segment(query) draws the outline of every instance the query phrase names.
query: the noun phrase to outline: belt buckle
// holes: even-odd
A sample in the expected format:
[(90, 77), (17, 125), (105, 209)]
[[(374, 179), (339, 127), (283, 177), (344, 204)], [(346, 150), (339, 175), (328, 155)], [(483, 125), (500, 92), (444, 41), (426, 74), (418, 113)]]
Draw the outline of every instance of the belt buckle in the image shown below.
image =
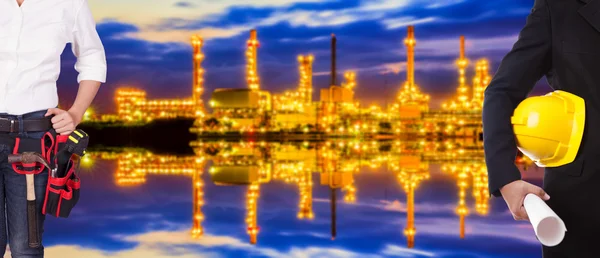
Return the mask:
[(10, 122), (10, 132), (12, 133), (16, 132), (15, 129), (15, 120), (11, 119)]

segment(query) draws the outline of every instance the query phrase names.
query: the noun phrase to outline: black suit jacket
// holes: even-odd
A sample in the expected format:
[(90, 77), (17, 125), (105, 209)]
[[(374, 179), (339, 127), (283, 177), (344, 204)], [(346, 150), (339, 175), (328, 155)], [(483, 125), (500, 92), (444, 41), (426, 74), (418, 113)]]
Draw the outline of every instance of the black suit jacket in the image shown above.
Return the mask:
[[(581, 175), (584, 156), (590, 156), (585, 162), (592, 168), (600, 168), (597, 164), (600, 156), (594, 158), (594, 153), (600, 153), (600, 138), (589, 131), (600, 131), (599, 115), (600, 98), (600, 0), (535, 0), (534, 5), (518, 38), (512, 49), (503, 59), (494, 77), (485, 91), (483, 111), (483, 134), (485, 157), (488, 169), (490, 194), (500, 196), (499, 188), (522, 177), (514, 162), (517, 152), (516, 144), (510, 119), (514, 110), (520, 102), (526, 98), (538, 80), (545, 76), (553, 89), (566, 91), (584, 98), (586, 102), (586, 122), (583, 141), (575, 161), (569, 164), (555, 168), (546, 168), (546, 176), (554, 170), (559, 173), (576, 177)], [(565, 177), (553, 181), (569, 181), (571, 177)], [(547, 183), (545, 178), (545, 189)]]

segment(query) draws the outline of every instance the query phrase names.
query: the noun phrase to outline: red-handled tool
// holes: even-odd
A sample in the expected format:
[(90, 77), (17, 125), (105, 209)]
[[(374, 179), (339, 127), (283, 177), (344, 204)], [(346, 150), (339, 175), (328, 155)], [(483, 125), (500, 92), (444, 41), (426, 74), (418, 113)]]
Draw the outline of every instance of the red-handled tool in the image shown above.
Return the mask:
[[(28, 230), (28, 235), (29, 247), (33, 248), (37, 248), (41, 246), (40, 236), (38, 230), (38, 221), (36, 209), (36, 202), (34, 180), (34, 175), (31, 173), (26, 174), (27, 196), (27, 208)], [(38, 153), (30, 152), (26, 152), (19, 154), (10, 154), (8, 157), (8, 163), (15, 163), (19, 162), (24, 164), (37, 162), (42, 164), (48, 168), (53, 170), (46, 160)]]

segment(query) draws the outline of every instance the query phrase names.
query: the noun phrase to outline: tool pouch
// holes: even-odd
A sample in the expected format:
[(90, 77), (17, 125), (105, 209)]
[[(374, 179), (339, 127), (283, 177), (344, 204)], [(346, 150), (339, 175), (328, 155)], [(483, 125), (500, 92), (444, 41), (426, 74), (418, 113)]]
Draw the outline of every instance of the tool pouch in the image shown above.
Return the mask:
[[(18, 154), (26, 152), (31, 152), (40, 153), (47, 161), (48, 159), (45, 153), (49, 153), (49, 151), (41, 151), (45, 149), (50, 150), (53, 146), (53, 140), (47, 143), (43, 139), (47, 137), (45, 134), (40, 145), (40, 139), (23, 138), (17, 137), (14, 138), (14, 145), (12, 153), (14, 154)], [(44, 166), (44, 165), (38, 162), (28, 163), (16, 162), (12, 163), (12, 167), (15, 172), (22, 175), (31, 174), (37, 175), (38, 174), (45, 170), (51, 169)], [(45, 144), (49, 144), (49, 146), (45, 146)]]
[[(49, 176), (45, 199), (42, 211), (43, 214), (49, 214), (54, 216), (67, 218), (73, 208), (78, 203), (80, 192), (80, 179), (76, 173), (77, 163), (81, 160), (75, 155), (70, 155), (65, 171), (67, 173), (62, 173), (55, 177)], [(53, 163), (53, 166), (56, 161), (55, 156), (65, 147), (70, 135), (57, 135), (53, 150), (47, 152), (50, 159)]]

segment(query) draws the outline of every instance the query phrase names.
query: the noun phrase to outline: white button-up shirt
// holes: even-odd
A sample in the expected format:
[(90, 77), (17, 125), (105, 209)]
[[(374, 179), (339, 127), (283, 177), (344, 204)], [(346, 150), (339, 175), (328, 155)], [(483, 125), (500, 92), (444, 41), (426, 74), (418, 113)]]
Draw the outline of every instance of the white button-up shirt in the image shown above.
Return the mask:
[(20, 7), (16, 0), (0, 0), (0, 113), (6, 113), (16, 115), (55, 107), (59, 104), (56, 83), (60, 73), (60, 56), (67, 43), (72, 43), (72, 51), (77, 58), (74, 69), (79, 73), (76, 81), (91, 80), (104, 83), (106, 78), (106, 59), (103, 45), (96, 30), (96, 25), (86, 0), (25, 0)]

